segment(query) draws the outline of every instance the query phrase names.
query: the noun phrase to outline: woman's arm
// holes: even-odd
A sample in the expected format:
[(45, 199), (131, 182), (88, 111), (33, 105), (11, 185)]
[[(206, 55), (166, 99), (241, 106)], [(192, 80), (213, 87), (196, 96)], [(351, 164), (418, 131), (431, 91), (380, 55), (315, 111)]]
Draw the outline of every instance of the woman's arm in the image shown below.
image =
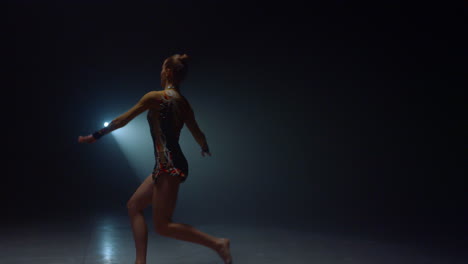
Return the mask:
[(199, 127), (197, 121), (196, 121), (194, 113), (191, 107), (190, 106), (187, 117), (185, 121), (186, 126), (187, 126), (194, 138), (200, 146), (202, 149), (202, 153), (201, 151), (202, 156), (204, 156), (204, 152), (211, 156), (206, 138), (204, 134)]
[(124, 126), (141, 113), (153, 106), (158, 105), (161, 101), (161, 97), (162, 95), (160, 91), (153, 91), (146, 94), (131, 108), (128, 111), (111, 121), (109, 125), (97, 131), (90, 135), (83, 137), (80, 136), (78, 140), (81, 143), (92, 143), (103, 136), (115, 130)]

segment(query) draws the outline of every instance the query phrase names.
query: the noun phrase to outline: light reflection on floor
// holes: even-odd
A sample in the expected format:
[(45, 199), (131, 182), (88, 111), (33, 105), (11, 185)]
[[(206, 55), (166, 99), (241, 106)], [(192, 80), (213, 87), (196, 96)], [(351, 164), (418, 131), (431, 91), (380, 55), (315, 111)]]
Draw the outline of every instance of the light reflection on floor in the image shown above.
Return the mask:
[[(285, 264), (283, 263), (302, 264), (319, 263), (324, 264), (347, 263), (371, 264), (392, 263), (410, 264), (425, 263), (467, 263), (468, 258), (467, 253), (452, 255), (437, 248), (416, 247), (407, 243), (400, 243), (371, 240), (355, 237), (347, 237), (315, 232), (306, 232), (283, 227), (239, 226), (218, 224), (220, 225), (199, 225), (194, 227), (215, 236), (231, 238), (231, 244), (234, 262), (245, 264), (254, 263)], [(5, 264), (32, 263), (39, 264), (106, 264), (133, 263), (135, 254), (134, 243), (128, 216), (109, 215), (109, 216), (53, 223), (44, 222), (12, 227), (2, 226), (0, 240), (0, 263)], [(148, 252), (148, 263), (183, 264), (181, 263), (210, 264), (221, 263), (216, 253), (202, 246), (157, 235), (147, 217), (149, 233)]]
[(146, 113), (138, 116), (131, 121), (126, 126), (112, 132), (111, 134), (119, 146), (136, 175), (138, 175), (140, 181), (142, 181), (150, 174), (153, 169), (155, 162), (153, 145), (146, 118)]

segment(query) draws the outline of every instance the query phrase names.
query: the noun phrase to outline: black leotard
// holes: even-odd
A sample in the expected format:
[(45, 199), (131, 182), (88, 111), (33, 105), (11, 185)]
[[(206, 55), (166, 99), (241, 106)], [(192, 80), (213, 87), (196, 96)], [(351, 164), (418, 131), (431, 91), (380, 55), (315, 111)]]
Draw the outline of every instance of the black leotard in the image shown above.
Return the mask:
[(181, 182), (185, 181), (188, 175), (188, 163), (180, 147), (179, 142), (180, 133), (184, 123), (184, 117), (187, 112), (188, 103), (184, 98), (172, 90), (164, 90), (164, 96), (160, 104), (161, 108), (159, 111), (155, 109), (149, 109), (147, 117), (153, 141), (155, 157), (155, 165), (152, 174), (153, 180), (155, 184), (159, 176), (163, 173), (168, 173), (169, 175), (179, 177)]

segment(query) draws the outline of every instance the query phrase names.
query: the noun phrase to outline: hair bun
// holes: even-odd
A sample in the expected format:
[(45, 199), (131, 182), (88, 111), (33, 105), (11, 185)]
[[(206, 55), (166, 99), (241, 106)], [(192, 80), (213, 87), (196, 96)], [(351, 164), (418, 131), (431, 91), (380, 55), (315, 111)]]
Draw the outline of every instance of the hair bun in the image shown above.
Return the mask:
[(179, 60), (185, 64), (186, 63), (189, 61), (190, 61), (191, 57), (190, 57), (186, 54), (184, 54), (180, 56), (179, 59)]

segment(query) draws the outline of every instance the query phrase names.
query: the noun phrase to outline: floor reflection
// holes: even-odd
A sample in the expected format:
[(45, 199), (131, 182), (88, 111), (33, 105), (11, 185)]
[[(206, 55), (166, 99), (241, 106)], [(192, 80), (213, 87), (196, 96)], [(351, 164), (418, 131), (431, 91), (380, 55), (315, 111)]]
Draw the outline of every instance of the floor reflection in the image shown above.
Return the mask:
[[(325, 232), (311, 232), (284, 226), (269, 227), (255, 226), (220, 225), (198, 225), (197, 228), (213, 235), (231, 238), (231, 248), (234, 262), (246, 264), (259, 264), (263, 263), (276, 264), (292, 263), (299, 264), (319, 263), (326, 264), (345, 263), (374, 264), (389, 263), (412, 264), (425, 263), (430, 264), (441, 263), (468, 263), (468, 255), (461, 246), (441, 247), (428, 241), (420, 241), (419, 244), (406, 241), (391, 241), (383, 239), (373, 239), (362, 236), (339, 235)], [(100, 217), (76, 223), (64, 222), (59, 225), (46, 222), (42, 224), (2, 227), (0, 239), (0, 263), (5, 264), (31, 263), (40, 264), (123, 264), (134, 263), (135, 251), (133, 236), (128, 216), (117, 215)], [(149, 227), (147, 263), (181, 264), (186, 263), (204, 264), (211, 263), (221, 263), (216, 253), (200, 245), (159, 236)]]

